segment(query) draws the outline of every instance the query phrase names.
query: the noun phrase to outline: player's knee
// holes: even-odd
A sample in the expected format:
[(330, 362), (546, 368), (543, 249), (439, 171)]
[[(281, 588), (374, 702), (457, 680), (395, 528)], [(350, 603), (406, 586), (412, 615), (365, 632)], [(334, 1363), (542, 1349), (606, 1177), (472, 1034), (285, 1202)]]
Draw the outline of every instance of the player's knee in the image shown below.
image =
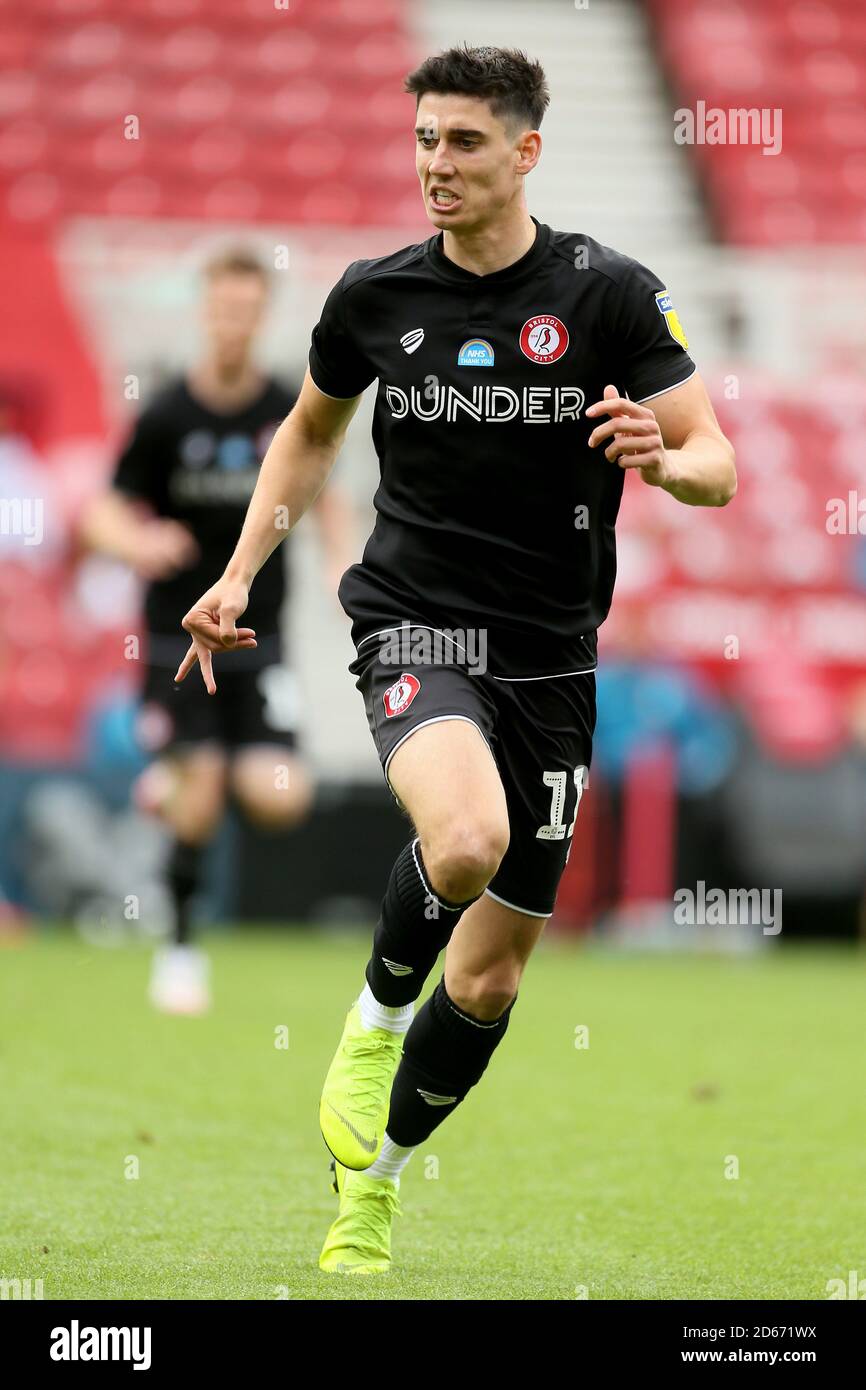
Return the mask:
[(288, 829), (304, 820), (309, 812), (312, 801), (312, 787), (305, 782), (304, 788), (296, 787), (282, 791), (269, 790), (263, 795), (258, 790), (242, 800), (243, 809), (249, 818), (264, 828), (273, 829)]
[(225, 809), (224, 798), (217, 793), (208, 798), (189, 796), (167, 817), (178, 836), (188, 842), (202, 844), (210, 840), (216, 832)]
[(446, 978), (446, 987), (449, 996), (457, 1006), (472, 1017), (486, 1022), (494, 1021), (503, 1015), (516, 996), (520, 980), (520, 970), (510, 964), (503, 964), (475, 974), (462, 972), (453, 979)]
[(308, 773), (298, 762), (276, 761), (258, 756), (254, 759), (238, 760), (232, 770), (232, 792), (243, 812), (256, 823), (267, 829), (286, 829), (303, 820), (309, 812), (313, 798), (313, 785)]
[(191, 843), (203, 844), (212, 838), (222, 818), (225, 808), (225, 763), (220, 757), (182, 759), (177, 767), (174, 791), (164, 804), (160, 813), (179, 838)]
[(462, 902), (481, 893), (496, 873), (508, 847), (508, 828), (492, 821), (489, 825), (463, 827), (456, 821), (445, 835), (437, 837), (429, 847), (422, 843), (422, 851), (434, 891), (450, 902)]

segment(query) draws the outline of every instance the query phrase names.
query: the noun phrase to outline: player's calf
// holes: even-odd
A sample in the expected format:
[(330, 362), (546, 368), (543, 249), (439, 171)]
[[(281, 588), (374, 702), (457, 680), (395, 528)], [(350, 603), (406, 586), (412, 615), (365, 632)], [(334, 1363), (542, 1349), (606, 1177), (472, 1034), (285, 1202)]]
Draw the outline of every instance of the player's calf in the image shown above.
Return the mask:
[(476, 834), (466, 841), (448, 837), (434, 842), (433, 857), (435, 873), (431, 873), (420, 836), (405, 846), (395, 863), (385, 893), (366, 973), (367, 988), (361, 998), (362, 1015), (368, 1026), (389, 1026), (381, 1007), (392, 1010), (416, 1000), (438, 956), (447, 945), (465, 910), (478, 898), (495, 873), (504, 851), (501, 836)]
[(499, 1017), (485, 1020), (467, 1013), (448, 994), (444, 977), (418, 1014), (404, 1039), (403, 1056), (394, 1078), (387, 1124), (387, 1139), (408, 1157), (413, 1147), (425, 1141), (439, 1124), (451, 1113), (483, 1075), (496, 1048), (504, 1037), (516, 995), (510, 999)]

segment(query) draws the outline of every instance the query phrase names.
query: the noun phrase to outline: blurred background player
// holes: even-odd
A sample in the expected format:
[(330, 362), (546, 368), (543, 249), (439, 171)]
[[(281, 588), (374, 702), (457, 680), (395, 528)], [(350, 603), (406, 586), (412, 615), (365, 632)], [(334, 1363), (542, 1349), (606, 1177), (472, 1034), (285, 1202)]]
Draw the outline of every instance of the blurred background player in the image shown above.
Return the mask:
[[(257, 823), (272, 830), (292, 826), (305, 817), (312, 803), (312, 777), (296, 751), (294, 678), (283, 662), (280, 622), (286, 591), (285, 565), (277, 555), (263, 569), (250, 617), (256, 634), (235, 657), (212, 698), (198, 682), (176, 687), (172, 678), (187, 645), (179, 620), (230, 555), (271, 436), (295, 403), (295, 392), (258, 368), (253, 351), (268, 299), (267, 271), (254, 254), (239, 248), (216, 255), (204, 268), (203, 352), (187, 373), (167, 383), (140, 415), (118, 461), (111, 487), (91, 503), (82, 520), (82, 536), (89, 547), (127, 563), (147, 584), (144, 612), (146, 669), (138, 728), (141, 745), (156, 758), (136, 782), (135, 797), (140, 805), (163, 818), (173, 834), (165, 870), (174, 912), (171, 941), (155, 955), (150, 986), (151, 1002), (168, 1012), (201, 1013), (209, 1004), (207, 957), (191, 940), (191, 904), (199, 884), (203, 854), (220, 826), (229, 796)], [(351, 557), (349, 505), (332, 485), (315, 504), (328, 581), (333, 590)]]

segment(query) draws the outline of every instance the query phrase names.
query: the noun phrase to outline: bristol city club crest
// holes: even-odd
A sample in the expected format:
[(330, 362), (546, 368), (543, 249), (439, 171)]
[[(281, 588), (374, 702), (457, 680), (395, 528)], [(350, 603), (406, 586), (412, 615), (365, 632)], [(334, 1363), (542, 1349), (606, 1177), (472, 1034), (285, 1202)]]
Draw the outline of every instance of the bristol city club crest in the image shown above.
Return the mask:
[(569, 346), (569, 333), (563, 322), (553, 315), (539, 315), (529, 319), (523, 326), (519, 340), (521, 350), (528, 359), (539, 364), (549, 364), (561, 358)]
[(413, 674), (404, 672), (397, 681), (384, 692), (383, 698), (386, 718), (391, 718), (406, 711), (421, 687), (421, 683)]

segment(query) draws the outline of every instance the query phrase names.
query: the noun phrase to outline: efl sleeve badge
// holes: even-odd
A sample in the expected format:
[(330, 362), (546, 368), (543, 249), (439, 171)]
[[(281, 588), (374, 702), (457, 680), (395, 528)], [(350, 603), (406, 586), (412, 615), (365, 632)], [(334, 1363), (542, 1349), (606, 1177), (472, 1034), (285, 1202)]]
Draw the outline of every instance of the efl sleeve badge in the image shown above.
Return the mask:
[(666, 322), (668, 330), (673, 338), (678, 342), (683, 349), (688, 349), (688, 341), (684, 329), (672, 304), (671, 296), (666, 289), (655, 294), (655, 301), (659, 311), (663, 316)]

